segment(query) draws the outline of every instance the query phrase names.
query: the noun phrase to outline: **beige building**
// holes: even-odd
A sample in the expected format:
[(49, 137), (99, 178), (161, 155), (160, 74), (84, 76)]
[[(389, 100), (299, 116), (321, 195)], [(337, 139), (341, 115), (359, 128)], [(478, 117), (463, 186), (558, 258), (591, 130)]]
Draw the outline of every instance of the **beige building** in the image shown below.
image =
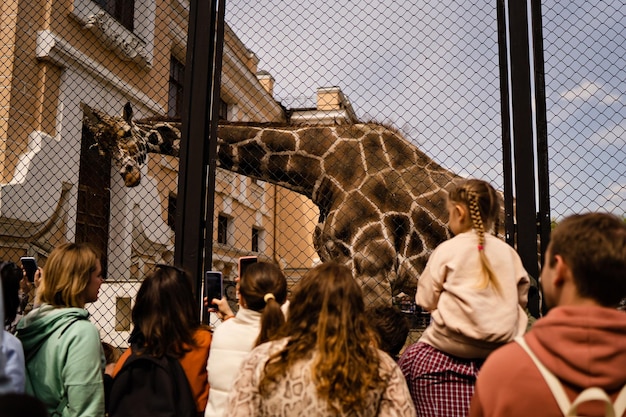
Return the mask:
[[(42, 265), (52, 248), (66, 241), (91, 241), (103, 250), (107, 280), (100, 293), (99, 301), (88, 307), (105, 340), (121, 347), (128, 339), (132, 301), (142, 276), (157, 262), (172, 262), (174, 247), (173, 217), (177, 188), (178, 159), (150, 153), (140, 187), (125, 188), (115, 167), (93, 147), (93, 139), (82, 128), (81, 102), (112, 115), (120, 113), (124, 103), (131, 102), (136, 118), (158, 115), (178, 115), (181, 100), (189, 7), (188, 1), (112, 0), (4, 1), (0, 8), (2, 47), (0, 109), (0, 259), (16, 260), (25, 255), (35, 256)], [(218, 169), (216, 183), (213, 269), (222, 270), (227, 280), (235, 278), (237, 257), (250, 254), (278, 262), (293, 281), (318, 260), (312, 244), (312, 234), (318, 215), (317, 208), (305, 197), (279, 187)], [(227, 26), (225, 33), (221, 95), (221, 116), (231, 121), (286, 122), (284, 108), (273, 98), (273, 78), (267, 71), (257, 71), (258, 59)], [(293, 110), (291, 117), (299, 122), (357, 120), (349, 102), (338, 87), (318, 89), (316, 108)]]

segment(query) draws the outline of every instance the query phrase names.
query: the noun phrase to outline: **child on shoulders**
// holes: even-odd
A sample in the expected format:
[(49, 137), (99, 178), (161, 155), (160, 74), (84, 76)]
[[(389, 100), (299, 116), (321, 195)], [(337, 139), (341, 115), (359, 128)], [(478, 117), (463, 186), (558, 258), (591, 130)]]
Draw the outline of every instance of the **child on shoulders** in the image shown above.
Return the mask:
[[(449, 415), (453, 415), (461, 409), (467, 414), (476, 376), (484, 359), (494, 350), (525, 332), (528, 319), (525, 309), (530, 281), (517, 252), (505, 242), (487, 233), (493, 226), (497, 230), (500, 207), (498, 194), (489, 183), (472, 178), (458, 185), (448, 193), (449, 227), (454, 237), (438, 246), (432, 253), (418, 282), (416, 303), (431, 313), (431, 322), (418, 342), (406, 350), (400, 361), (419, 415), (448, 415), (440, 409), (429, 409), (427, 398), (436, 395), (453, 409)], [(440, 377), (440, 385), (432, 381)], [(419, 407), (427, 408), (420, 412)]]

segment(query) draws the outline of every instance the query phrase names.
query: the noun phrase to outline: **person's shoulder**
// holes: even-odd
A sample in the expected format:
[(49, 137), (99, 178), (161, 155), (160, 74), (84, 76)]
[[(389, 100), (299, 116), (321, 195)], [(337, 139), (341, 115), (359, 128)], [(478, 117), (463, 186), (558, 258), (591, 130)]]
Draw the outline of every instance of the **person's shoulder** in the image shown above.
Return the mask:
[(264, 366), (268, 358), (283, 349), (287, 342), (287, 339), (278, 339), (280, 340), (271, 341), (263, 343), (255, 347), (250, 351), (246, 353), (243, 359), (242, 364), (240, 369), (259, 369)]
[(194, 334), (194, 338), (196, 342), (199, 346), (206, 347), (210, 346), (213, 336), (213, 332), (207, 326), (202, 326), (195, 330)]
[(442, 242), (434, 248), (429, 256), (428, 261), (431, 263), (435, 262), (436, 263), (446, 259), (450, 258), (451, 254), (455, 253), (453, 249), (460, 245), (460, 242), (457, 235), (451, 238)]
[(283, 349), (286, 345), (288, 341), (288, 338), (284, 338), (275, 340), (263, 343), (257, 346), (250, 352), (250, 356), (270, 356), (275, 353)]
[(503, 378), (504, 374), (514, 378), (521, 372), (525, 372), (528, 365), (527, 360), (528, 356), (517, 342), (513, 341), (504, 345), (497, 349), (488, 356), (480, 371), (480, 375), (485, 375), (484, 379), (489, 376), (494, 376), (497, 378)]
[(100, 346), (100, 334), (98, 329), (86, 316), (76, 315), (62, 323), (59, 323), (57, 330), (59, 340), (65, 339), (66, 340), (78, 340), (84, 343), (90, 342), (89, 343)]
[(458, 253), (459, 249), (469, 248), (474, 249), (476, 246), (476, 238), (475, 233), (471, 231), (460, 233), (443, 242), (436, 247), (433, 253), (441, 253), (454, 254)]
[(396, 369), (400, 369), (398, 363), (386, 352), (380, 349), (375, 349), (379, 359), (379, 367), (386, 372), (390, 372)]
[(17, 353), (23, 356), (23, 347), (21, 342), (16, 336), (5, 330), (3, 330), (2, 349), (6, 354), (10, 355), (13, 353)]
[(498, 237), (491, 234), (486, 233), (485, 236), (486, 246), (484, 247), (491, 246), (492, 248), (496, 248), (503, 251), (507, 251), (516, 255), (518, 255), (514, 247), (510, 245), (505, 241)]

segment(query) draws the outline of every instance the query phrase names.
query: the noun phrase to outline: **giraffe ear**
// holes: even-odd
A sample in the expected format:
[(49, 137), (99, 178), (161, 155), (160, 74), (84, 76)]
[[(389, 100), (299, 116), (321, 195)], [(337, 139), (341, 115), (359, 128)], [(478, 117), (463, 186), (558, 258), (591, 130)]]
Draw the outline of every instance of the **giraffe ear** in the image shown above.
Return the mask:
[(97, 112), (86, 104), (85, 103), (81, 103), (81, 107), (83, 111), (83, 122), (87, 125), (94, 125), (98, 123), (99, 119)]
[(124, 107), (123, 112), (123, 117), (126, 122), (130, 124), (132, 122), (133, 114), (133, 110), (130, 102), (127, 102)]

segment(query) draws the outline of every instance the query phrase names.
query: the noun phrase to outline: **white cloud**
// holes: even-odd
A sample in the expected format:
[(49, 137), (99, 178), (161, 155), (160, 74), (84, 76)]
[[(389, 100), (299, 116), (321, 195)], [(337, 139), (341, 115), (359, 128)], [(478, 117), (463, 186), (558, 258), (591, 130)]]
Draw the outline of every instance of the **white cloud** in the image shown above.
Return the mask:
[(611, 105), (620, 101), (620, 97), (619, 94), (613, 94), (604, 90), (604, 85), (586, 80), (573, 88), (561, 94), (561, 97), (566, 100), (571, 102), (579, 100), (582, 101), (587, 101), (595, 99), (607, 105)]

